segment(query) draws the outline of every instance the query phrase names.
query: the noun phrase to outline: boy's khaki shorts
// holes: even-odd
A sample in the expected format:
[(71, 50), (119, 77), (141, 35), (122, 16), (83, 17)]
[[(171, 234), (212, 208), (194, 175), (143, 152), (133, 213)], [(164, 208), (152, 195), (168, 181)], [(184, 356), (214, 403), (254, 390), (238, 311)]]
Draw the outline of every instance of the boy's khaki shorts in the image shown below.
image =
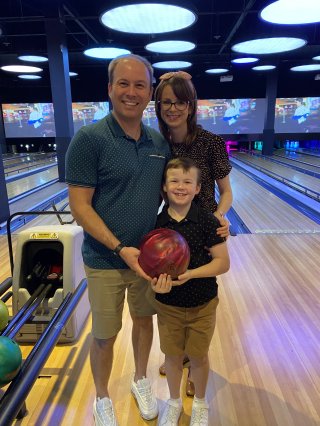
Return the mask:
[(163, 304), (154, 299), (154, 303), (157, 313), (159, 334), (160, 336), (160, 345), (162, 352), (170, 356), (176, 356), (185, 354), (196, 358), (206, 356), (213, 336), (216, 320), (216, 311), (219, 301), (218, 297), (205, 304), (194, 308), (183, 308)]
[(131, 269), (111, 270), (92, 269), (85, 265), (85, 271), (87, 276), (89, 301), (91, 306), (92, 316), (92, 333), (95, 338), (100, 339), (108, 339), (118, 334), (122, 326), (122, 316), (126, 289), (127, 291), (127, 300), (130, 312), (134, 316), (150, 316), (155, 314), (155, 310), (145, 296), (149, 283), (145, 280), (135, 274)]

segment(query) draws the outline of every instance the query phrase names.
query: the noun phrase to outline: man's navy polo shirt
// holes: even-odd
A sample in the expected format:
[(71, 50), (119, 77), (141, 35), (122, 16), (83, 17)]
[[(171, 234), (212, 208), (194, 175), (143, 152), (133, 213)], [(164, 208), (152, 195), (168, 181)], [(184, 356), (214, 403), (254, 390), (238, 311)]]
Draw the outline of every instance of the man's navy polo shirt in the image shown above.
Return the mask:
[[(66, 182), (71, 185), (95, 188), (92, 204), (94, 209), (123, 245), (138, 247), (142, 236), (154, 228), (158, 211), (160, 191), (163, 171), (167, 161), (170, 157), (170, 149), (164, 138), (156, 131), (143, 125), (141, 137), (138, 142), (127, 136), (111, 113), (107, 117), (94, 124), (82, 127), (71, 141), (66, 158)], [(95, 269), (112, 269), (127, 268), (126, 264), (112, 252), (85, 232), (84, 241), (82, 250), (85, 264)]]
[[(205, 247), (212, 247), (226, 240), (216, 235), (216, 229), (220, 226), (217, 218), (211, 213), (201, 208), (193, 202), (186, 217), (179, 222), (172, 218), (168, 213), (168, 206), (165, 206), (161, 213), (159, 214), (156, 225), (157, 228), (167, 228), (172, 229), (178, 232), (185, 238), (189, 245), (190, 251), (190, 262), (189, 269), (194, 269), (208, 263), (211, 260)], [(218, 287), (215, 277), (191, 279), (181, 286), (173, 286), (170, 292), (164, 294), (156, 293), (156, 299), (160, 302), (169, 305), (187, 308), (201, 306), (217, 296)]]

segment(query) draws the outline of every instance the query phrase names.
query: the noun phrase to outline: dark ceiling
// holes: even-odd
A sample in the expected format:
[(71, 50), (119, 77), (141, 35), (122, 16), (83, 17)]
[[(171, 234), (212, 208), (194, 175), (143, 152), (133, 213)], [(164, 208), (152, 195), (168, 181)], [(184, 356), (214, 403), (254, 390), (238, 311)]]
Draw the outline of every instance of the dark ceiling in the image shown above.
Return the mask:
[[(111, 30), (103, 26), (99, 20), (101, 12), (123, 4), (133, 4), (133, 1), (97, 0), (86, 1), (80, 0), (2, 0), (0, 10), (0, 27), (2, 31), (0, 38), (0, 66), (12, 64), (28, 64), (18, 60), (17, 56), (24, 54), (34, 54), (47, 55), (46, 27), (45, 22), (56, 15), (59, 6), (65, 25), (70, 70), (79, 73), (78, 77), (71, 79), (72, 94), (75, 100), (85, 100), (91, 93), (92, 100), (103, 99), (107, 84), (106, 61), (89, 58), (83, 55), (83, 50), (101, 44), (117, 44), (147, 58), (152, 63), (162, 60), (180, 59), (190, 61), (194, 65), (186, 70), (191, 73), (198, 90), (198, 97), (206, 98), (223, 96), (265, 96), (265, 74), (252, 72), (250, 64), (244, 65), (231, 64), (230, 60), (236, 56), (230, 47), (237, 42), (259, 37), (294, 36), (305, 38), (308, 42), (306, 46), (291, 52), (274, 55), (260, 56), (260, 64), (267, 62), (277, 65), (280, 91), (280, 96), (320, 95), (320, 82), (314, 79), (316, 72), (308, 73), (294, 73), (289, 70), (291, 66), (314, 63), (312, 57), (320, 54), (320, 24), (281, 26), (264, 22), (259, 17), (260, 12), (272, 0), (194, 0), (194, 3), (183, 1), (170, 1), (170, 3), (194, 9), (198, 17), (196, 23), (187, 29), (161, 35), (134, 35)], [(7, 102), (16, 100), (22, 94), (28, 97), (50, 97), (50, 87), (49, 66), (46, 62), (40, 66), (44, 68), (42, 80), (34, 81), (21, 80), (11, 73), (0, 70), (0, 97)], [(194, 41), (197, 46), (194, 50), (183, 54), (165, 55), (152, 54), (144, 49), (145, 44), (167, 38)], [(220, 83), (219, 76), (204, 74), (205, 69), (213, 67), (228, 67), (234, 78), (233, 83)], [(165, 71), (155, 70), (155, 77), (160, 75)], [(149, 0), (148, 4), (161, 2)]]

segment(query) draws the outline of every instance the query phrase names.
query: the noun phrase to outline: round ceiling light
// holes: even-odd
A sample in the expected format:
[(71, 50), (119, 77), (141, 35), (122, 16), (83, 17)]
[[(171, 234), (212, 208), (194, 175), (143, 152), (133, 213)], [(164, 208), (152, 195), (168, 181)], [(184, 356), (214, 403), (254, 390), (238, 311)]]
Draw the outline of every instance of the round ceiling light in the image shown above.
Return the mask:
[(129, 33), (144, 34), (156, 34), (179, 30), (191, 26), (196, 20), (196, 15), (191, 11), (185, 8), (166, 4), (154, 4), (142, 3), (117, 7), (102, 14), (100, 18), (102, 24), (111, 29)]
[(42, 71), (42, 69), (37, 67), (21, 65), (10, 65), (6, 66), (2, 66), (1, 69), (5, 71), (14, 72), (24, 72), (29, 73), (38, 72)]
[(44, 62), (48, 61), (48, 58), (44, 57), (45, 56), (31, 55), (23, 55), (18, 57), (19, 61), (20, 60), (31, 62)]
[(32, 80), (41, 79), (42, 77), (38, 75), (33, 75), (25, 74), (21, 74), (23, 75), (18, 75), (18, 78), (23, 79)]
[(315, 60), (320, 60), (320, 56), (316, 56), (311, 59)]
[(145, 49), (152, 52), (161, 53), (179, 53), (189, 51), (195, 48), (195, 44), (190, 42), (186, 41), (166, 40), (168, 41), (162, 41), (150, 43), (144, 47), (146, 48)]
[(265, 71), (272, 70), (276, 68), (276, 66), (272, 65), (260, 65), (262, 66), (258, 66), (252, 67), (252, 70), (257, 71)]
[(232, 50), (239, 53), (252, 54), (272, 54), (294, 50), (306, 45), (307, 41), (303, 39), (290, 37), (273, 37), (271, 38), (267, 38), (251, 40), (244, 42), (238, 43), (232, 46)]
[(245, 57), (243, 58), (237, 58), (230, 61), (233, 63), (240, 64), (249, 63), (253, 63), (258, 61), (259, 60), (258, 58), (250, 57)]
[(319, 0), (305, 0), (301, 1), (291, 0), (279, 0), (267, 6), (261, 11), (260, 15), (263, 20), (273, 23), (278, 24), (283, 24), (287, 25), (296, 24), (305, 24), (319, 22), (320, 20), (320, 11)]
[(84, 54), (87, 56), (100, 59), (113, 59), (121, 55), (129, 54), (131, 53), (129, 50), (120, 48), (110, 47), (97, 47), (95, 48), (91, 48), (84, 51)]
[(229, 71), (228, 69), (222, 68), (211, 68), (213, 69), (208, 69), (204, 72), (211, 74), (219, 74), (224, 73)]
[(306, 65), (296, 66), (289, 69), (292, 71), (303, 72), (316, 71), (320, 70), (320, 64), (308, 64), (310, 65)]
[(159, 62), (152, 64), (153, 67), (163, 69), (178, 69), (190, 67), (192, 65), (190, 62), (182, 61), (161, 61), (163, 62)]
[(73, 77), (78, 75), (78, 73), (70, 71), (69, 74), (70, 77)]

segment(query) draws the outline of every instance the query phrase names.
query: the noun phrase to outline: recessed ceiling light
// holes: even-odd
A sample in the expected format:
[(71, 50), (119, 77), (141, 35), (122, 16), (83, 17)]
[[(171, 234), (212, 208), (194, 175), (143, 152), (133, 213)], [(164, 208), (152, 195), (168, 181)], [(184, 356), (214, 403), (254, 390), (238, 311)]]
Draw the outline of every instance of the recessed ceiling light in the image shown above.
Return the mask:
[(48, 58), (42, 56), (34, 55), (23, 55), (18, 57), (19, 61), (20, 60), (32, 62), (44, 62), (48, 61)]
[(320, 70), (320, 64), (309, 64), (311, 65), (306, 65), (296, 66), (289, 69), (292, 71), (303, 72), (312, 71), (316, 71)]
[(320, 56), (316, 56), (311, 59), (315, 60), (320, 60)]
[(69, 74), (70, 77), (73, 77), (78, 75), (78, 73), (70, 71)]
[(121, 55), (129, 54), (131, 53), (129, 50), (120, 48), (108, 47), (96, 47), (98, 48), (93, 48), (85, 50), (84, 53), (87, 56), (95, 58), (104, 59), (113, 59)]
[(228, 69), (222, 68), (211, 68), (213, 69), (208, 69), (204, 72), (211, 74), (219, 74), (224, 73), (229, 71)]
[(178, 69), (190, 67), (192, 65), (190, 62), (182, 61), (161, 61), (163, 62), (158, 62), (151, 65), (156, 68), (167, 69)]
[(117, 7), (102, 14), (100, 18), (102, 24), (112, 29), (128, 33), (147, 34), (155, 34), (178, 30), (188, 27), (196, 21), (196, 15), (188, 9), (172, 5), (162, 4), (136, 4)]
[(187, 41), (182, 41), (168, 40), (166, 41), (162, 41), (151, 43), (145, 46), (146, 50), (153, 52), (160, 53), (178, 53), (187, 51), (191, 50), (195, 48), (195, 44)]
[(232, 50), (237, 52), (249, 54), (271, 54), (289, 51), (299, 48), (305, 45), (307, 41), (299, 38), (287, 37), (274, 37), (270, 38), (267, 38), (251, 40), (233, 45)]
[(272, 70), (276, 68), (276, 66), (272, 65), (260, 65), (262, 66), (258, 66), (252, 67), (252, 70), (257, 71), (263, 71)]
[(319, 0), (305, 0), (301, 1), (293, 0), (278, 0), (271, 4), (266, 7), (262, 10), (260, 15), (263, 20), (274, 23), (279, 24), (304, 24), (318, 22), (320, 21), (320, 13)]
[(22, 75), (18, 75), (18, 78), (32, 80), (39, 79), (43, 78), (41, 76), (37, 75), (32, 75), (24, 74)]
[(10, 65), (6, 66), (2, 66), (1, 69), (5, 71), (14, 72), (38, 72), (42, 71), (42, 69), (37, 67), (21, 65)]
[(245, 57), (243, 58), (237, 58), (230, 61), (233, 63), (239, 63), (237, 64), (250, 63), (256, 62), (260, 59), (257, 58), (251, 57)]

